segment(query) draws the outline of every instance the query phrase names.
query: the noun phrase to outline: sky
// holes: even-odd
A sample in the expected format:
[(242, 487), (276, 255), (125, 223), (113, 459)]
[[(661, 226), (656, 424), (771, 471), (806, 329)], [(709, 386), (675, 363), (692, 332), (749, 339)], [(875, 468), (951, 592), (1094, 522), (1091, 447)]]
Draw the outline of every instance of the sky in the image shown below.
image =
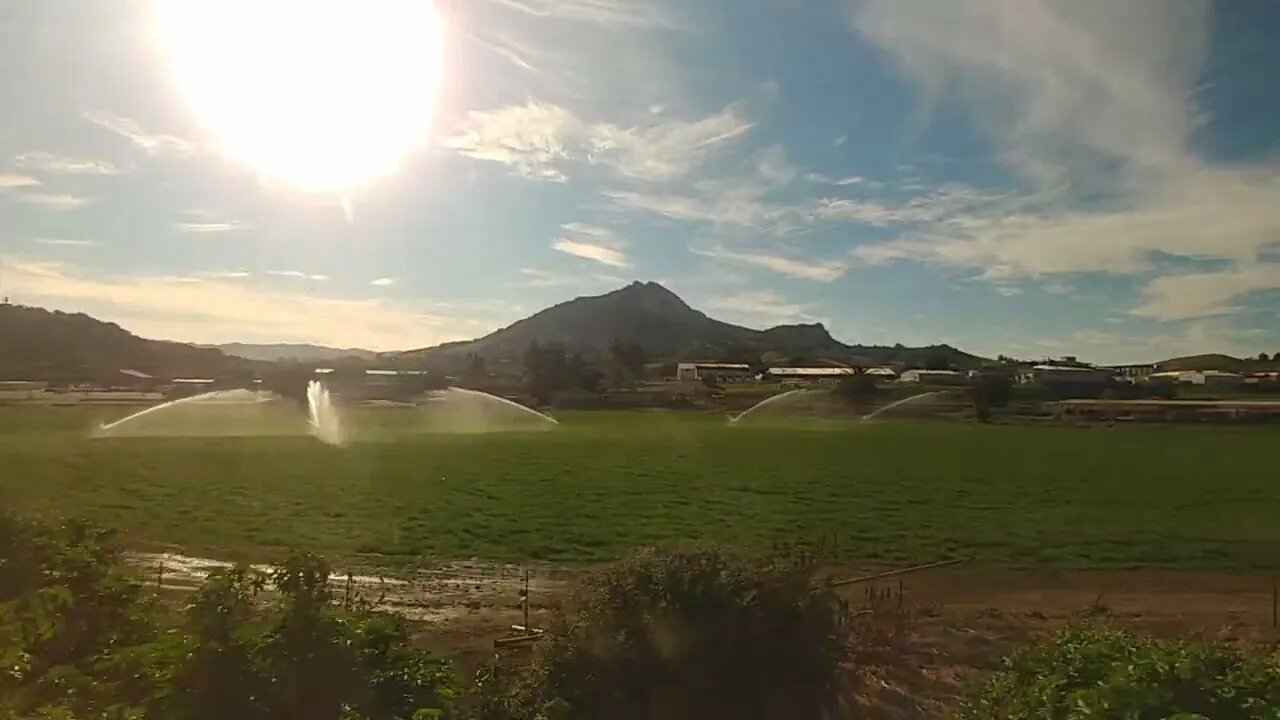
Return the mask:
[[(950, 344), (978, 354), (1137, 362), (1199, 352), (1280, 353), (1280, 4), (1270, 0), (971, 0), (448, 0), (435, 3), (437, 22), (320, 22), (305, 8), (267, 33), (202, 21), (196, 34), (176, 38), (143, 0), (0, 0), (0, 292), (15, 302), (93, 314), (145, 336), (195, 342), (304, 342), (387, 351), (479, 336), (554, 303), (646, 279), (662, 283), (714, 318), (757, 327), (818, 321), (848, 344)], [(192, 69), (174, 58), (196, 45), (219, 60), (196, 68), (223, 93), (192, 95)], [(355, 163), (379, 173), (349, 184), (318, 181)], [(368, 0), (351, 12), (374, 13), (404, 0)], [(226, 122), (260, 142), (234, 143)], [(342, 36), (375, 28), (373, 40)]]

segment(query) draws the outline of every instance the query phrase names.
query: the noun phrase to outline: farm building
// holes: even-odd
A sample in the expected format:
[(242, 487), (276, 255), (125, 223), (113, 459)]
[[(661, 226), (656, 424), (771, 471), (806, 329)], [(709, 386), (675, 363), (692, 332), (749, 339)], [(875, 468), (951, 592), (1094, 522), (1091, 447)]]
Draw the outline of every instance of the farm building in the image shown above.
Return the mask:
[(1095, 383), (1100, 384), (1112, 379), (1113, 373), (1109, 370), (1087, 366), (1073, 365), (1042, 364), (1033, 367), (1019, 374), (1018, 381), (1023, 384), (1039, 382)]
[(1240, 386), (1245, 382), (1245, 377), (1237, 373), (1212, 370), (1202, 371), (1173, 371), (1154, 373), (1148, 377), (1152, 380), (1172, 381), (1181, 384), (1195, 385), (1216, 388), (1228, 388)]
[(871, 367), (864, 370), (865, 374), (879, 380), (889, 380), (896, 379), (898, 375), (897, 371), (890, 367)]
[(1099, 366), (1099, 370), (1106, 370), (1115, 376), (1133, 381), (1143, 380), (1150, 376), (1156, 372), (1156, 364), (1127, 364), (1125, 365), (1119, 365)]
[(818, 381), (834, 381), (854, 375), (855, 371), (851, 368), (845, 367), (831, 367), (781, 367), (769, 368), (760, 375), (762, 380)]
[(939, 370), (914, 369), (904, 371), (898, 378), (898, 382), (938, 385), (961, 385), (967, 383), (967, 378), (964, 373), (952, 370)]
[(717, 381), (738, 381), (751, 379), (753, 375), (751, 368), (748, 364), (703, 362), (695, 362), (691, 363), (678, 363), (677, 368), (677, 380), (688, 381), (700, 380), (705, 378)]

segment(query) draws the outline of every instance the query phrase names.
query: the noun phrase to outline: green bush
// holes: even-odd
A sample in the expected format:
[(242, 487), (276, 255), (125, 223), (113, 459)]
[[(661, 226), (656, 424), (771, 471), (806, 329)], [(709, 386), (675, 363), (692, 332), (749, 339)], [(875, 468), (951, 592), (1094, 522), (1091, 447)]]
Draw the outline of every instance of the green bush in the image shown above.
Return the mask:
[(490, 667), (478, 678), (482, 703), (478, 715), (487, 720), (513, 720), (517, 718), (610, 719), (622, 720), (785, 717), (799, 719), (827, 717), (840, 704), (848, 672), (850, 622), (844, 605), (829, 590), (813, 585), (805, 572), (710, 551), (670, 552), (644, 551), (589, 578), (567, 609), (556, 617), (533, 662), (519, 671), (503, 673)]
[(968, 720), (1123, 718), (1138, 720), (1176, 718), (1180, 720), (1273, 720), (1280, 715), (1280, 654), (1245, 651), (1214, 643), (1158, 639), (1118, 629), (1069, 629), (1008, 659), (1005, 668), (990, 679), (980, 694), (961, 715)]
[(242, 566), (214, 573), (177, 616), (145, 598), (120, 562), (120, 549), (109, 534), (76, 524), (50, 528), (0, 515), (0, 717), (79, 719), (161, 718), (183, 720), (307, 718), (321, 720), (387, 720), (429, 717), (451, 709), (459, 693), (449, 664), (413, 647), (403, 619), (375, 611), (354, 599), (336, 603), (328, 587), (329, 568), (321, 559), (305, 554), (294, 555), (268, 577)]

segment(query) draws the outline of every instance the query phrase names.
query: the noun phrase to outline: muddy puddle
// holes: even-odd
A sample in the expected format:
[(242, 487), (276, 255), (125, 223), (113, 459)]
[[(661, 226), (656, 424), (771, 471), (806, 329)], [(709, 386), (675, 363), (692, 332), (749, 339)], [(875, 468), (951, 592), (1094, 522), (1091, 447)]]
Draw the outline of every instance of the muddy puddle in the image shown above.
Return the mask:
[[(448, 563), (429, 568), (407, 570), (393, 574), (375, 574), (366, 569), (338, 569), (331, 573), (330, 582), (337, 597), (350, 593), (380, 609), (396, 613), (416, 621), (441, 624), (487, 610), (520, 611), (526, 568), (518, 566), (471, 562)], [(195, 589), (215, 570), (231, 567), (231, 562), (170, 552), (133, 552), (126, 555), (126, 562), (138, 571), (143, 581), (164, 590), (187, 591)], [(567, 587), (571, 576), (563, 570), (540, 567), (528, 569), (530, 608), (545, 608)], [(255, 564), (250, 567), (265, 574), (275, 569), (271, 565)]]

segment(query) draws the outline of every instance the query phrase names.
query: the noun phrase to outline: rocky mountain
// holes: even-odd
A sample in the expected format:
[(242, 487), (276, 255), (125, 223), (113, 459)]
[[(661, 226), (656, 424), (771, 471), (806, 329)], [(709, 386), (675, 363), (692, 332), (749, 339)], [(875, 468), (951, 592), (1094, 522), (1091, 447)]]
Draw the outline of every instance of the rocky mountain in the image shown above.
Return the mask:
[(361, 360), (371, 360), (379, 356), (377, 352), (356, 348), (337, 348), (308, 344), (287, 343), (271, 344), (229, 343), (204, 347), (213, 347), (228, 355), (245, 359), (269, 362), (290, 361), (302, 363), (310, 363), (353, 358)]
[(833, 338), (822, 324), (796, 324), (756, 330), (716, 320), (691, 307), (671, 291), (656, 282), (637, 282), (604, 295), (580, 297), (551, 307), (478, 339), (382, 356), (397, 363), (447, 367), (473, 354), (490, 361), (518, 361), (532, 342), (563, 345), (567, 350), (591, 354), (605, 351), (613, 341), (641, 344), (649, 358), (657, 360), (716, 360), (757, 362), (767, 354), (779, 358), (812, 361), (822, 359), (869, 363), (947, 364), (962, 367), (979, 365), (983, 360), (945, 345), (918, 348), (847, 345)]
[(74, 381), (89, 380), (113, 381), (118, 378), (120, 369), (131, 369), (161, 377), (192, 376), (196, 377), (225, 376), (251, 372), (262, 364), (241, 358), (230, 357), (216, 349), (203, 348), (188, 344), (144, 339), (132, 334), (115, 324), (101, 321), (81, 313), (67, 313), (17, 305), (0, 305), (0, 379), (15, 380), (41, 379)]

